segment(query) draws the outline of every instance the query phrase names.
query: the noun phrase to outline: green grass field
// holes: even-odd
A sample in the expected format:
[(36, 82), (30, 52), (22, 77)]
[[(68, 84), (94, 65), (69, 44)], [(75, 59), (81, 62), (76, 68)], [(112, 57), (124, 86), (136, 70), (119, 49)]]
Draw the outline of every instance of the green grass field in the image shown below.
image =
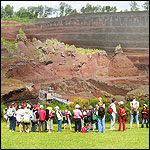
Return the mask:
[(72, 125), (73, 129), (71, 130), (70, 131), (68, 125), (65, 130), (63, 128), (61, 133), (57, 133), (57, 129), (58, 125), (54, 123), (54, 129), (52, 133), (46, 133), (48, 132), (41, 133), (37, 132), (33, 133), (32, 132), (28, 133), (21, 133), (17, 132), (19, 131), (18, 127), (16, 127), (16, 132), (9, 132), (9, 128), (7, 127), (6, 126), (5, 122), (1, 122), (1, 149), (149, 149), (149, 128), (141, 128), (137, 129), (135, 123), (133, 124), (133, 128), (129, 130), (129, 125), (127, 122), (126, 127), (126, 132), (120, 131), (122, 132), (118, 132), (118, 123), (115, 124), (115, 126), (116, 130), (111, 131), (110, 129), (109, 131), (110, 123), (106, 123), (106, 133), (97, 133), (97, 130), (93, 132), (93, 131), (88, 132), (90, 133), (75, 133), (74, 130), (74, 125)]

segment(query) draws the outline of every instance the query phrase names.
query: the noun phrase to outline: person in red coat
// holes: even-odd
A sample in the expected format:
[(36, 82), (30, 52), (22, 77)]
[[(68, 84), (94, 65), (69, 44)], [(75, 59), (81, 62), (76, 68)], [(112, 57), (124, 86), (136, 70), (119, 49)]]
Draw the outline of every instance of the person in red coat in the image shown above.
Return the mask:
[(119, 131), (121, 131), (121, 123), (123, 123), (123, 130), (125, 133), (126, 129), (125, 125), (126, 119), (126, 110), (124, 106), (124, 102), (122, 101), (121, 101), (118, 103), (120, 107), (119, 107), (118, 111), (118, 115), (119, 127)]
[(46, 114), (44, 108), (43, 110), (43, 105), (40, 105), (40, 110), (38, 111), (39, 115), (39, 132), (41, 132), (41, 127), (42, 125), (42, 130), (44, 133), (45, 129), (45, 116)]

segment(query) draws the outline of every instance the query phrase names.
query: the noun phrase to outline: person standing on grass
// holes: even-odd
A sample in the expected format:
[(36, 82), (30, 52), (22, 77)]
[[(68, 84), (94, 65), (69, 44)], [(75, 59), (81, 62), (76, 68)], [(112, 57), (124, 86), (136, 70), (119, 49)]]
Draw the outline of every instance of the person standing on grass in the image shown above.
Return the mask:
[(42, 127), (42, 132), (46, 131), (45, 130), (45, 117), (46, 113), (44, 109), (43, 110), (43, 105), (40, 105), (40, 110), (38, 111), (39, 115), (39, 132), (41, 132), (41, 125)]
[(68, 122), (70, 129), (71, 130), (72, 129), (71, 126), (71, 119), (70, 121), (71, 116), (71, 112), (69, 110), (69, 106), (66, 106), (66, 110), (64, 112), (65, 119), (64, 128), (64, 130)]
[(102, 133), (105, 133), (105, 104), (103, 104), (103, 101), (101, 97), (99, 97), (98, 100), (99, 107), (98, 110), (98, 118), (97, 116), (98, 120), (98, 133), (101, 133), (101, 124), (102, 126)]
[(53, 129), (53, 119), (55, 115), (54, 116), (55, 111), (53, 111), (52, 107), (47, 107), (46, 110), (46, 115), (45, 119), (47, 123), (48, 134), (49, 133), (51, 133)]
[(126, 129), (125, 125), (126, 119), (126, 110), (124, 106), (124, 102), (122, 101), (121, 101), (118, 103), (120, 107), (119, 107), (118, 111), (118, 115), (119, 127), (119, 133), (121, 130), (121, 125), (123, 122), (123, 130), (125, 133)]
[(33, 107), (32, 112), (33, 110), (32, 114), (31, 125), (32, 125), (31, 130), (31, 132), (35, 132), (37, 128), (38, 124), (39, 115), (38, 112), (38, 106), (34, 104)]
[(4, 118), (6, 121), (6, 126), (9, 127), (9, 118), (7, 114), (7, 110), (8, 110), (6, 106), (4, 114)]
[(142, 113), (141, 111), (142, 115), (142, 123), (141, 128), (145, 127), (144, 126), (145, 121), (146, 123), (146, 128), (148, 128), (148, 124), (149, 112), (147, 109), (147, 105), (145, 103), (143, 106)]
[(84, 128), (86, 126), (88, 122), (88, 118), (87, 117), (88, 115), (87, 110), (85, 105), (84, 104), (82, 112), (83, 124)]
[(116, 116), (116, 112), (117, 114), (116, 110), (115, 99), (112, 99), (112, 104), (111, 102), (110, 106), (112, 109), (111, 119), (111, 123), (110, 130), (114, 130), (115, 128), (114, 127)]
[(133, 95), (133, 100), (134, 101), (130, 102), (131, 111), (130, 112), (131, 119), (130, 117), (130, 129), (132, 128), (132, 124), (135, 117), (136, 120), (137, 126), (138, 129), (139, 127), (139, 122), (138, 118), (139, 114), (139, 103), (140, 102), (136, 101), (136, 97), (134, 96)]
[(29, 133), (30, 126), (32, 114), (30, 110), (31, 106), (30, 104), (27, 104), (27, 107), (25, 104), (24, 108), (25, 106), (24, 111), (23, 121), (24, 125), (24, 131), (28, 133)]
[(62, 113), (61, 112), (60, 110), (59, 112), (59, 106), (56, 106), (55, 109), (58, 121), (58, 132), (60, 133), (61, 132), (61, 128), (63, 117)]
[(75, 106), (75, 110), (73, 110), (74, 114), (75, 122), (75, 131), (77, 134), (77, 128), (80, 134), (81, 131), (81, 122), (82, 112), (80, 111), (80, 107), (77, 103)]
[(9, 132), (14, 132), (15, 131), (16, 123), (16, 110), (14, 106), (14, 103), (12, 103), (8, 109), (7, 114), (9, 118), (10, 123)]
[(93, 132), (96, 128), (95, 123), (97, 122), (94, 120), (92, 120), (92, 116), (94, 111), (95, 111), (92, 105), (89, 105), (88, 116), (88, 125), (90, 129), (93, 129)]
[(23, 122), (24, 110), (23, 109), (19, 104), (18, 109), (16, 112), (16, 119), (19, 126), (19, 132), (23, 132), (21, 130), (21, 127), (23, 126)]

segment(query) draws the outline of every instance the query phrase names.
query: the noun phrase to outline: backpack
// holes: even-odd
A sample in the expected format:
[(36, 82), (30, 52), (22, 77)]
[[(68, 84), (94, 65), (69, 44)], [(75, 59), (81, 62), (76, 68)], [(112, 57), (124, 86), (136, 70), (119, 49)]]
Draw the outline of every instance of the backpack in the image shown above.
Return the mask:
[(100, 107), (98, 110), (98, 116), (103, 117), (105, 115), (105, 111), (104, 107)]
[(113, 110), (109, 105), (107, 112), (110, 114), (112, 114)]
[(126, 112), (125, 108), (122, 108), (121, 111), (121, 115), (123, 118), (126, 114)]
[(92, 121), (96, 121), (97, 119), (96, 111), (94, 111), (96, 110), (92, 111)]
[(25, 112), (24, 114), (23, 121), (25, 123), (30, 123), (30, 113), (29, 112)]
[(81, 130), (82, 133), (86, 133), (90, 132), (90, 128), (88, 127), (83, 127)]
[(137, 109), (135, 107), (132, 111), (133, 115), (136, 115), (137, 113)]
[(54, 115), (52, 111), (50, 111), (49, 116), (49, 118), (54, 118), (55, 115)]
[(36, 118), (38, 118), (37, 113), (39, 112), (35, 111), (34, 110), (33, 115), (31, 121), (35, 123), (36, 122), (39, 120)]

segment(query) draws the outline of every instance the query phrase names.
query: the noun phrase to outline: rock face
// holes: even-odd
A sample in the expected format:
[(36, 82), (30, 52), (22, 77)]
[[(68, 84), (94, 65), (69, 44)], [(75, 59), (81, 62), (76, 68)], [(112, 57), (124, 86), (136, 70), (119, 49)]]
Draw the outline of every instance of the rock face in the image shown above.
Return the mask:
[(148, 51), (149, 49), (149, 13), (146, 11), (135, 12), (130, 12), (102, 13), (75, 15), (67, 16), (59, 18), (41, 19), (35, 20), (32, 24), (24, 25), (19, 24), (14, 26), (12, 22), (8, 27), (4, 22), (1, 27), (2, 31), (1, 36), (8, 40), (15, 40), (17, 34), (21, 27), (26, 34), (27, 38), (31, 39), (35, 37), (40, 40), (44, 40), (52, 38), (56, 38), (58, 40), (66, 43), (71, 45), (73, 44), (78, 47), (103, 49), (107, 51), (108, 54), (112, 54), (115, 47), (120, 43), (125, 51), (129, 49), (133, 50)]

